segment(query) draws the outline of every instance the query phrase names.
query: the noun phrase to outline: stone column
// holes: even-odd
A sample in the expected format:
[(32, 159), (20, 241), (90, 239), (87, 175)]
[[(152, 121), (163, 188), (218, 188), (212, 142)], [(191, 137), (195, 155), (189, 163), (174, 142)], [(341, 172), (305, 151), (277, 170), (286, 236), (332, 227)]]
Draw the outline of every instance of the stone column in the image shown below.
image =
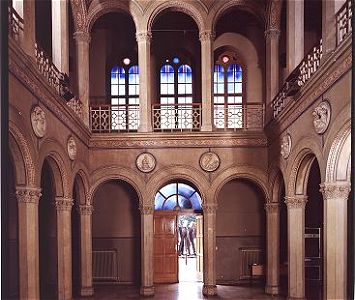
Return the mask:
[(68, 9), (68, 0), (52, 1), (51, 0), (52, 14), (52, 59), (54, 64), (58, 69), (60, 71), (69, 75), (69, 44)]
[(86, 32), (75, 32), (74, 37), (76, 41), (77, 63), (77, 74), (78, 78), (77, 79), (79, 98), (83, 104), (82, 111), (83, 121), (85, 125), (89, 127), (89, 105), (90, 101), (89, 96), (89, 85), (90, 87), (89, 80), (89, 52), (90, 34)]
[(57, 275), (58, 279), (58, 299), (72, 299), (72, 269), (71, 234), (71, 211), (73, 203), (72, 199), (65, 197), (56, 197), (55, 201), (57, 220), (57, 263), (58, 271)]
[(138, 52), (139, 74), (139, 86), (140, 84), (139, 92), (140, 122), (138, 130), (140, 132), (152, 132), (152, 117), (151, 80), (151, 65), (150, 58), (151, 60), (150, 46), (152, 37), (151, 32), (144, 31), (136, 33), (136, 38), (138, 45)]
[(347, 182), (339, 182), (331, 183), (327, 182), (320, 185), (324, 200), (324, 269), (324, 299), (347, 299), (347, 202), (350, 190), (350, 184)]
[(153, 241), (154, 237), (153, 226), (153, 216), (154, 210), (153, 205), (140, 205), (139, 209), (141, 214), (141, 283), (140, 294), (144, 296), (154, 296), (153, 273)]
[(217, 294), (216, 277), (216, 214), (217, 204), (209, 204), (207, 203), (202, 205), (203, 211), (203, 274), (203, 295), (212, 296)]
[(305, 206), (307, 202), (307, 195), (293, 195), (285, 197), (286, 201), (285, 202), (287, 206), (288, 222), (287, 226), (288, 228), (288, 281), (289, 285), (288, 290), (288, 299), (305, 299), (305, 244), (304, 240), (305, 222)]
[(199, 37), (201, 44), (201, 67), (202, 99), (202, 122), (201, 131), (212, 131), (213, 127), (213, 110), (213, 73), (214, 69), (213, 54), (213, 44), (215, 35), (212, 31), (207, 30), (200, 32)]
[(287, 36), (287, 69), (289, 74), (297, 67), (304, 57), (304, 0), (299, 0), (295, 1), (287, 1)]
[(18, 219), (19, 225), (18, 229), (19, 237), (19, 287), (20, 299), (40, 299), (39, 282), (39, 234), (38, 211), (39, 198), (41, 197), (40, 188), (36, 188), (25, 186), (16, 186), (16, 193), (18, 204)]
[(23, 15), (24, 25), (23, 36), (21, 39), (21, 43), (24, 50), (26, 54), (34, 58), (35, 56), (35, 44), (36, 40), (35, 35), (35, 1), (23, 0)]
[(81, 269), (81, 279), (80, 296), (92, 296), (94, 293), (92, 282), (92, 213), (93, 209), (91, 205), (79, 205), (80, 221), (80, 247)]
[(266, 272), (266, 282), (265, 293), (273, 295), (279, 294), (280, 290), (279, 273), (279, 268), (280, 264), (279, 260), (280, 248), (279, 237), (280, 207), (279, 203), (275, 202), (269, 202), (265, 204), (266, 216), (266, 225), (267, 229), (266, 236), (267, 261)]
[(323, 61), (331, 55), (336, 47), (336, 29), (335, 2), (337, 1), (322, 0), (322, 48), (323, 54), (322, 59)]
[(279, 41), (280, 31), (277, 29), (269, 29), (265, 31), (266, 47), (266, 106), (270, 105), (273, 99), (279, 91)]

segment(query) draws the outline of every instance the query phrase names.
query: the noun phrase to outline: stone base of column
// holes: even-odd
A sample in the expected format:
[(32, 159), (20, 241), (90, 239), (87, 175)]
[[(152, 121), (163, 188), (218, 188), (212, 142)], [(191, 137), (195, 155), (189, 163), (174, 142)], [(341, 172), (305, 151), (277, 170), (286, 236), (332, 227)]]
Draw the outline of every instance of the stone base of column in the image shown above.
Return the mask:
[(82, 287), (80, 291), (80, 295), (83, 296), (92, 296), (94, 294), (94, 290), (93, 287)]
[(217, 286), (215, 285), (204, 285), (202, 291), (203, 295), (208, 296), (213, 296), (217, 294)]
[(272, 295), (276, 295), (280, 294), (280, 286), (275, 286), (267, 285), (265, 288), (265, 293), (268, 294)]
[(145, 297), (155, 296), (154, 295), (154, 286), (141, 286), (140, 291), (140, 295), (144, 296)]

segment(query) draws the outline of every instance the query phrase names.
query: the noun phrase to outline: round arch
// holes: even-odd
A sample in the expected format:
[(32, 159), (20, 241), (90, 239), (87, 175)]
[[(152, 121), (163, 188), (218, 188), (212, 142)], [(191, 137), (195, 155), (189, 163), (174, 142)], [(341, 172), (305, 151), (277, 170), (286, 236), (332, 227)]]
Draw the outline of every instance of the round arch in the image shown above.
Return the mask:
[(279, 169), (275, 169), (273, 174), (272, 175), (272, 179), (270, 182), (270, 202), (277, 202), (277, 203), (281, 201), (280, 196), (282, 188), (283, 186), (285, 189), (285, 183), (283, 175), (281, 170)]
[(88, 192), (88, 187), (86, 178), (86, 174), (81, 170), (79, 170), (73, 177), (73, 182), (72, 187), (73, 185), (73, 191), (76, 187), (77, 194), (75, 195), (79, 198), (78, 199), (74, 199), (75, 204), (78, 205), (85, 205), (87, 200), (87, 198), (86, 196)]

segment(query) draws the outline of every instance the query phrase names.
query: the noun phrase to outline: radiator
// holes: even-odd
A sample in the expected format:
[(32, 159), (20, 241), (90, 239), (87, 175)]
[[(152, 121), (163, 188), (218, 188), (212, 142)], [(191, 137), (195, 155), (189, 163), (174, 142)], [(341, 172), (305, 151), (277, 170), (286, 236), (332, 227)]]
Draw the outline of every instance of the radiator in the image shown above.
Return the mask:
[(239, 248), (240, 252), (240, 258), (241, 266), (240, 279), (250, 279), (251, 277), (251, 266), (254, 264), (261, 264), (261, 249), (259, 248)]
[(93, 281), (101, 281), (99, 282), (108, 281), (119, 281), (118, 270), (118, 259), (117, 250), (116, 249), (112, 250), (93, 250)]

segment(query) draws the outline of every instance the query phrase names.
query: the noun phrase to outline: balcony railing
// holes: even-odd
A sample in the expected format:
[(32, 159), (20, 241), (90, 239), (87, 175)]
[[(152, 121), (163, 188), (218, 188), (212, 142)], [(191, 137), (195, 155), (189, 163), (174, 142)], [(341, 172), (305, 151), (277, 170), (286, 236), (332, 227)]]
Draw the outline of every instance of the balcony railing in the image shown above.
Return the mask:
[(227, 131), (233, 130), (233, 131), (241, 129), (258, 130), (263, 129), (264, 123), (264, 105), (260, 103), (249, 103), (245, 105), (239, 104), (230, 104), (226, 106), (219, 104), (214, 104), (214, 124), (216, 129), (229, 130)]
[(201, 127), (201, 103), (194, 103), (190, 104), (153, 104), (153, 131), (199, 131)]
[(346, 38), (352, 31), (352, 26), (351, 22), (352, 16), (352, 2), (351, 0), (347, 0), (344, 4), (339, 10), (336, 15), (337, 46), (339, 46)]
[(122, 132), (137, 131), (139, 124), (139, 105), (90, 105), (90, 125), (93, 133), (99, 133)]
[(23, 32), (24, 24), (23, 20), (12, 6), (9, 6), (8, 9), (8, 16), (9, 20), (8, 27), (9, 35), (13, 38), (18, 41)]

